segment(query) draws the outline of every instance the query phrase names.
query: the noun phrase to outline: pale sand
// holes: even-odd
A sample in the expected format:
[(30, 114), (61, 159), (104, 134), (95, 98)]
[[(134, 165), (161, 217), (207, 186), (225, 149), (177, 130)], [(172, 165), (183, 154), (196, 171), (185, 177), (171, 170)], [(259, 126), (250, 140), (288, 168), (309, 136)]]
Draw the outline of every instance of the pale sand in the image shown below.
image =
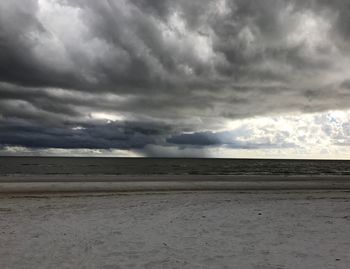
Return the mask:
[(114, 194), (84, 195), (80, 194), (63, 196), (56, 194), (36, 196), (4, 195), (0, 196), (0, 268), (36, 268), (183, 268), (252, 268), (256, 269), (287, 268), (309, 269), (332, 268), (350, 269), (350, 191), (252, 191), (243, 193), (235, 192), (185, 192)]

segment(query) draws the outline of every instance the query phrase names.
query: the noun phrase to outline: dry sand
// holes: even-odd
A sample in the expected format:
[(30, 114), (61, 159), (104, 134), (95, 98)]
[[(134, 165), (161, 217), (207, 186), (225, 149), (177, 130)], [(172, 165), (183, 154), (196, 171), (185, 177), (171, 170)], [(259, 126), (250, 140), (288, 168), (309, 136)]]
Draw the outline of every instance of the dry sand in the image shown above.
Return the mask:
[(0, 196), (0, 268), (36, 268), (223, 268), (252, 268), (256, 269), (285, 268), (311, 269), (330, 268), (350, 268), (350, 191), (252, 191), (243, 193), (235, 192), (180, 192), (117, 194), (71, 194), (66, 196), (49, 194), (37, 196), (5, 195)]

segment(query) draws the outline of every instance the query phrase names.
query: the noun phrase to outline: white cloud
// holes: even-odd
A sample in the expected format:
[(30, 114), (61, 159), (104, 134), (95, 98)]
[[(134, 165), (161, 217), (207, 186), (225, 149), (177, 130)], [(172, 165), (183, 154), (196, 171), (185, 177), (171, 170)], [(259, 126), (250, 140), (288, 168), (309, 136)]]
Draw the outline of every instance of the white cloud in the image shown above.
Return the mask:
[(248, 119), (228, 122), (226, 131), (232, 134), (232, 138), (238, 141), (249, 143), (262, 144), (266, 143), (274, 147), (267, 146), (261, 149), (250, 149), (252, 150), (223, 148), (218, 151), (225, 155), (254, 156), (268, 156), (308, 158), (349, 158), (350, 154), (350, 110), (338, 111), (340, 110), (334, 110), (325, 112), (309, 114), (287, 114), (265, 117), (256, 117)]
[(0, 150), (0, 156), (53, 156), (51, 157), (58, 156), (81, 157), (91, 156), (98, 157), (142, 157), (142, 155), (136, 152), (128, 150), (119, 150), (113, 149), (109, 150), (99, 149), (87, 149), (83, 148), (79, 149), (69, 149), (55, 148), (37, 149), (33, 149), (24, 147), (12, 146), (7, 146), (1, 149)]

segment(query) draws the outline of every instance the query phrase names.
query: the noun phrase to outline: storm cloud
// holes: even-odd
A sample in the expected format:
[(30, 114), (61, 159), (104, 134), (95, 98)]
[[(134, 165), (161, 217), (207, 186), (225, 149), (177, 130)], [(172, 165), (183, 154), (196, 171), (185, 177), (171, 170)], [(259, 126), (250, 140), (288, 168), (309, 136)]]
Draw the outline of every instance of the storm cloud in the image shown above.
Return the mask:
[[(257, 117), (270, 117), (292, 113), (298, 114), (350, 109), (350, 12), (350, 2), (345, 0), (328, 1), (232, 0), (154, 0), (100, 0), (1, 0), (0, 5), (0, 147), (17, 146), (36, 149), (56, 148), (65, 149), (113, 149), (134, 150), (149, 155), (158, 155), (150, 148), (208, 148), (216, 146), (247, 149), (300, 147), (300, 143), (290, 138), (293, 134), (278, 131), (258, 140), (252, 126), (241, 140), (246, 125), (228, 130), (227, 122)], [(348, 121), (343, 121), (343, 138), (334, 140), (334, 144), (346, 145)], [(320, 127), (326, 135), (326, 128)]]

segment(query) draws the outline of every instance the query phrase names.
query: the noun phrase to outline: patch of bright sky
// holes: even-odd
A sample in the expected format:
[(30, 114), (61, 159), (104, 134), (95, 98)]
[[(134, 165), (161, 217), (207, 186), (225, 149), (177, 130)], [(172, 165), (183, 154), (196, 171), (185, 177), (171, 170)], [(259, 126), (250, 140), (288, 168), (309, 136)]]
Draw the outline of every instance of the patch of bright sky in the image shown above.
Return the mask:
[[(241, 120), (231, 121), (227, 123), (226, 130), (230, 131), (234, 134), (241, 129), (249, 130), (233, 138), (239, 141), (247, 141), (253, 143), (257, 141), (276, 141), (276, 137), (283, 134), (283, 140), (280, 148), (267, 148), (246, 150), (244, 149), (233, 149), (222, 147), (212, 151), (215, 156), (221, 156), (231, 157), (235, 156), (244, 157), (267, 157), (290, 158), (350, 158), (350, 138), (349, 134), (350, 118), (350, 110), (344, 111), (331, 111), (309, 114), (288, 114), (276, 116), (257, 117)], [(283, 147), (284, 142), (286, 145), (293, 144), (296, 146), (290, 147)]]
[(122, 115), (114, 113), (96, 112), (91, 112), (89, 116), (90, 118), (100, 120), (104, 120), (108, 122), (119, 121), (125, 120), (124, 119), (124, 117)]

